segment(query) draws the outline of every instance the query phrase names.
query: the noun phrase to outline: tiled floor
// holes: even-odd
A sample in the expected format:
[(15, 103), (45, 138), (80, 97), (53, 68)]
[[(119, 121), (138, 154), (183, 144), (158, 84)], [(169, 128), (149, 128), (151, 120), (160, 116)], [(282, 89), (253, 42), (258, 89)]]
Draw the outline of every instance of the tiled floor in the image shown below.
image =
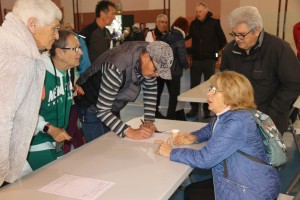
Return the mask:
[[(288, 156), (289, 162), (281, 169), (279, 171), (280, 178), (282, 183), (281, 192), (284, 193), (293, 177), (300, 171), (300, 154), (296, 149), (294, 141), (291, 133), (287, 132), (284, 135), (284, 140), (286, 144), (288, 152)], [(143, 114), (143, 106), (142, 95), (139, 95), (138, 99), (134, 103), (130, 103), (125, 107), (121, 113), (121, 117), (125, 122), (135, 117), (142, 116)], [(189, 70), (185, 71), (181, 80), (181, 92), (187, 91), (190, 86), (190, 79)], [(160, 112), (165, 115), (166, 113), (168, 102), (168, 95), (166, 87), (162, 96)], [(171, 199), (174, 200), (183, 200), (183, 192), (179, 190)], [(295, 193), (300, 190), (300, 183), (294, 188), (293, 193)], [(191, 106), (187, 103), (185, 107), (185, 111), (188, 112)], [(191, 118), (187, 120), (194, 121), (198, 121), (198, 118)]]

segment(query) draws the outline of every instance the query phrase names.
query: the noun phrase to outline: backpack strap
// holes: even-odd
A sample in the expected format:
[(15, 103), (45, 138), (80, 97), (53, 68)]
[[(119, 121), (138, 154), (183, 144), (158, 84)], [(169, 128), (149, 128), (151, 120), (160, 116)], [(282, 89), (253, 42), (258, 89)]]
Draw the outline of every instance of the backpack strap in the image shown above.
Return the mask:
[(237, 152), (246, 157), (256, 162), (267, 165), (271, 165), (270, 164), (261, 159), (258, 158), (248, 154), (242, 151), (238, 150)]

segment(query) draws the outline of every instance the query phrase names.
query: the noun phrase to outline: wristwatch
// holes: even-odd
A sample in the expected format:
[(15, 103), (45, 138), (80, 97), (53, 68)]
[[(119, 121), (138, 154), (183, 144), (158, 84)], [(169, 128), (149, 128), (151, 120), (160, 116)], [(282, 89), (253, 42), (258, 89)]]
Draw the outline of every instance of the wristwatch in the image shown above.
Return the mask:
[(51, 124), (49, 123), (50, 122), (46, 123), (42, 131), (43, 133), (47, 133)]

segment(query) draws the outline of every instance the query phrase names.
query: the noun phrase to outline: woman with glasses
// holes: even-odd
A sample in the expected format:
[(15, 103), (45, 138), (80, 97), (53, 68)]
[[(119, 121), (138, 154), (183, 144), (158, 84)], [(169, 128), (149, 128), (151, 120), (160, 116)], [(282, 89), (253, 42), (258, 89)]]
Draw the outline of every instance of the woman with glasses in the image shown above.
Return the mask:
[(46, 74), (44, 84), (45, 95), (42, 99), (39, 115), (39, 119), (35, 134), (32, 140), (31, 145), (27, 159), (32, 170), (35, 170), (63, 155), (62, 145), (65, 140), (70, 140), (71, 138), (65, 130), (68, 126), (69, 122), (69, 116), (72, 103), (72, 96), (73, 90), (70, 74), (70, 69), (79, 65), (80, 60), (82, 53), (79, 42), (75, 33), (68, 30), (59, 30), (59, 39), (54, 42), (50, 52), (50, 56), (46, 60)]
[(235, 8), (228, 17), (231, 30), (230, 36), (234, 39), (225, 47), (222, 58), (220, 70), (230, 70), (235, 71), (244, 75), (249, 79), (254, 89), (255, 96), (254, 96), (257, 109), (265, 113), (271, 117), (280, 132), (283, 133), (288, 129), (289, 114), (291, 103), (297, 98), (300, 93), (300, 65), (295, 53), (287, 42), (269, 33), (264, 30), (262, 18), (257, 8), (250, 6)]
[(43, 61), (43, 53), (46, 49), (50, 49), (55, 39), (58, 39), (57, 31), (53, 27), (59, 28), (62, 14), (59, 8), (51, 0), (16, 0), (14, 5), (12, 11), (5, 16), (5, 19), (0, 29), (0, 89), (1, 98), (0, 111), (0, 133), (1, 137), (0, 142), (0, 186), (6, 182), (12, 183), (22, 176), (23, 167), (26, 162), (26, 158), (37, 120), (45, 72), (45, 65)]
[(195, 183), (187, 187), (185, 195), (187, 199), (233, 199), (253, 200), (276, 199), (279, 193), (280, 187), (280, 181), (278, 175), (277, 170), (271, 166), (257, 162), (239, 153), (241, 151), (266, 162), (268, 161), (258, 127), (252, 115), (248, 110), (256, 109), (256, 105), (254, 104), (253, 89), (250, 83), (246, 77), (235, 72), (226, 71), (213, 75), (210, 79), (211, 86), (207, 94), (209, 109), (217, 114), (212, 122), (199, 130), (191, 133), (182, 133), (174, 138), (174, 144), (176, 145), (206, 142), (205, 146), (199, 150), (184, 148), (177, 148), (173, 149), (169, 143), (162, 143), (157, 152), (173, 161), (183, 163), (195, 168), (200, 168), (207, 169), (212, 168), (213, 180), (208, 180), (203, 182)]

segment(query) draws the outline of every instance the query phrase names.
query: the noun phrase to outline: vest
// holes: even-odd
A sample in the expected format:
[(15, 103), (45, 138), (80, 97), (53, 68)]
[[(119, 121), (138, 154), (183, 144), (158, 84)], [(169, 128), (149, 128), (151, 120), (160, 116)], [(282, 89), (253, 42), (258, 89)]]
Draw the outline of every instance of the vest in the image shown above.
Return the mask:
[(145, 49), (148, 43), (143, 41), (136, 41), (132, 42), (128, 42), (107, 51), (102, 54), (93, 64), (90, 68), (85, 71), (83, 75), (78, 79), (77, 84), (82, 87), (85, 93), (83, 96), (78, 96), (74, 99), (78, 105), (85, 108), (88, 108), (96, 105), (99, 93), (101, 83), (102, 71), (103, 63), (110, 63), (116, 66), (123, 75), (123, 81), (122, 85), (119, 90), (112, 107), (112, 112), (118, 112), (127, 105), (128, 102), (134, 102), (138, 96), (140, 91), (140, 84), (135, 71), (134, 67), (139, 59), (139, 57), (143, 49)]

